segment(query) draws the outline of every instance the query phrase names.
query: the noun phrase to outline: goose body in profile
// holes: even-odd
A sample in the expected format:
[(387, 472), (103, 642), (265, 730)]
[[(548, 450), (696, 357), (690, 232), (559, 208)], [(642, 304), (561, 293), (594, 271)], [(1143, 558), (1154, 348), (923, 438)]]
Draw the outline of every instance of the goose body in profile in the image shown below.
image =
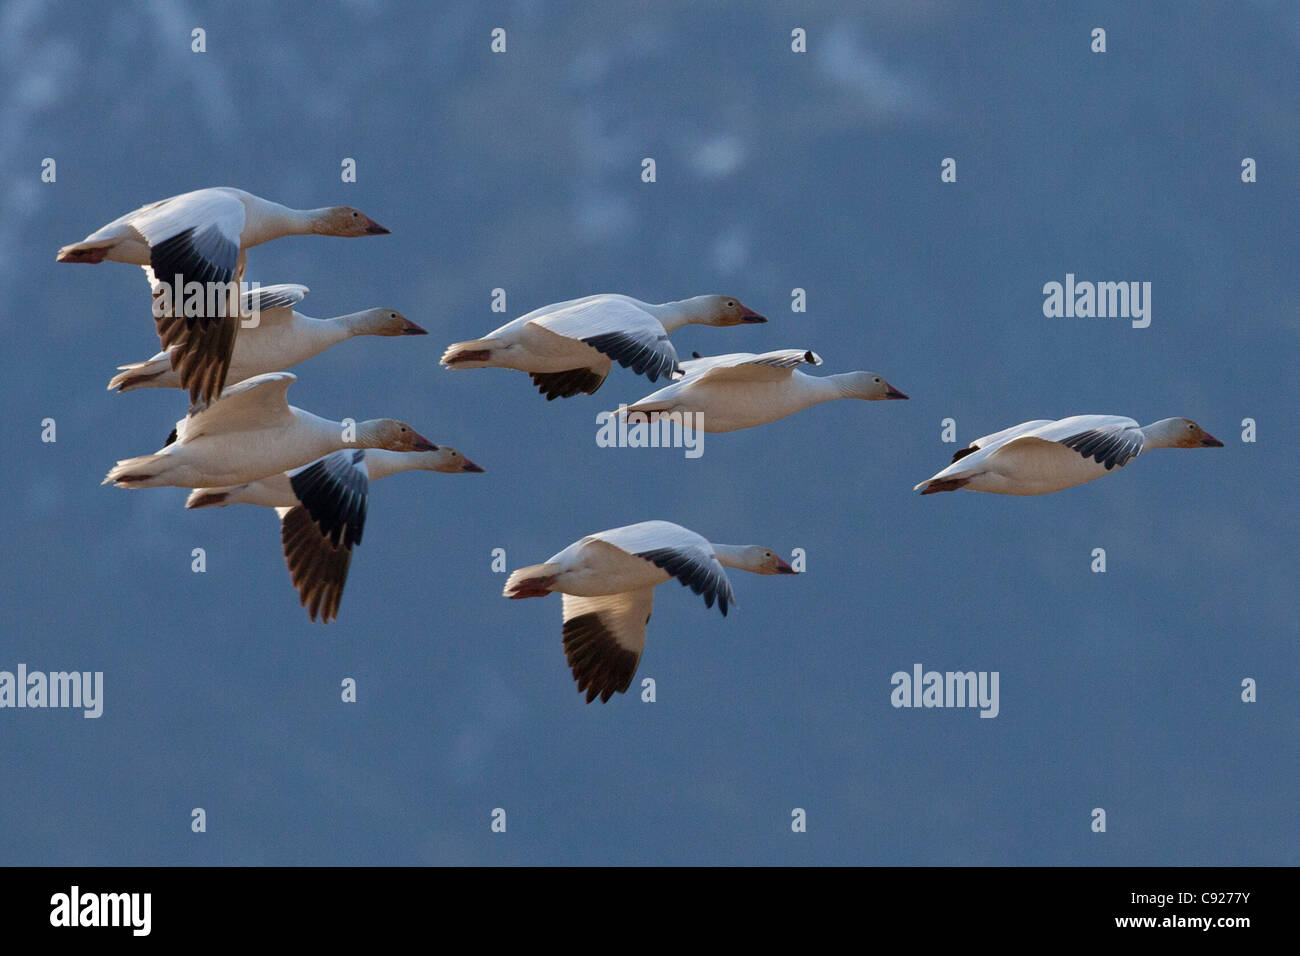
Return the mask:
[[(193, 400), (211, 401), (222, 391), (241, 319), (237, 286), (243, 276), (247, 249), (283, 236), (312, 234), (351, 237), (385, 234), (389, 231), (355, 209), (346, 206), (295, 210), (232, 187), (203, 188), (149, 204), (118, 218), (80, 241), (60, 248), (56, 259), (61, 262), (97, 263), (111, 260), (143, 266), (154, 297), (154, 319), (163, 349), (175, 348), (170, 359)], [(188, 298), (191, 283), (197, 283), (204, 301), (198, 307)]]
[(443, 445), (434, 450), (411, 452), (364, 449), (337, 451), (298, 469), (235, 486), (194, 489), (187, 499), (186, 508), (220, 507), (242, 503), (274, 508), (281, 520), (282, 547), (293, 584), (311, 619), (328, 623), (337, 617), (354, 547), (360, 544), (368, 505), (370, 481), (408, 470), (426, 470), (447, 473), (480, 473), (484, 470), (453, 448)]
[(253, 377), (227, 389), (220, 399), (193, 412), (179, 422), (165, 446), (154, 454), (119, 461), (102, 483), (131, 488), (168, 486), (195, 487), (236, 485), (294, 469), (343, 448), (379, 448), (395, 451), (434, 451), (438, 448), (405, 423), (391, 419), (378, 419), (346, 424), (326, 419), (287, 404), (286, 391), (297, 378), (290, 372), (276, 372)]
[(823, 364), (821, 358), (810, 350), (787, 349), (761, 353), (736, 353), (691, 359), (680, 363), (685, 376), (620, 411), (624, 414), (642, 413), (652, 421), (662, 414), (680, 413), (695, 416), (699, 428), (706, 432), (727, 432), (770, 423), (821, 403), (848, 398), (868, 400), (897, 400), (909, 398), (877, 374), (868, 372), (850, 372), (819, 377), (805, 374), (799, 366)]
[(1078, 415), (1059, 420), (1034, 420), (977, 439), (955, 453), (949, 466), (914, 487), (924, 495), (962, 489), (1002, 494), (1030, 496), (1052, 493), (1100, 478), (1125, 466), (1145, 452), (1155, 448), (1223, 447), (1223, 443), (1186, 418), (1167, 418), (1142, 427), (1132, 418), (1109, 415)]
[[(426, 331), (395, 310), (376, 308), (325, 319), (315, 319), (294, 310), (310, 290), (304, 285), (278, 283), (243, 293), (242, 307), (245, 314), (255, 317), (256, 324), (242, 326), (234, 344), (226, 380), (233, 384), (260, 374), (285, 370), (349, 338), (366, 335), (387, 336), (424, 335)], [(144, 388), (184, 388), (180, 373), (172, 365), (171, 358), (179, 346), (172, 346), (145, 361), (122, 366), (107, 387), (122, 392)]]
[(509, 576), (503, 594), (512, 599), (543, 597), (555, 590), (563, 595), (563, 645), (580, 693), (585, 691), (588, 704), (599, 696), (603, 704), (615, 693), (626, 692), (634, 676), (645, 644), (645, 630), (653, 608), (653, 588), (673, 578), (703, 597), (708, 608), (716, 603), (724, 617), (735, 598), (724, 567), (738, 568), (759, 574), (791, 574), (796, 572), (770, 548), (713, 544), (700, 535), (672, 522), (653, 520), (603, 531), (584, 537), (541, 564), (518, 569)]
[(723, 326), (766, 322), (765, 318), (730, 296), (707, 295), (661, 304), (650, 304), (622, 294), (600, 294), (548, 305), (513, 320), (480, 339), (449, 345), (440, 362), (451, 369), (498, 367), (525, 371), (547, 400), (597, 391), (615, 362), (655, 381), (660, 377), (670, 378), (679, 371), (677, 354), (668, 337), (674, 331), (688, 324)]

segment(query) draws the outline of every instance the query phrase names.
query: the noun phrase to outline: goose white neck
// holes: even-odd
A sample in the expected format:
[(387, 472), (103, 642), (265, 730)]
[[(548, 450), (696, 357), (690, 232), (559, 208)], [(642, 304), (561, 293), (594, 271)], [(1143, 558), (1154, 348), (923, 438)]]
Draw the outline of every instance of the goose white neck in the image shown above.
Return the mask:
[(796, 370), (794, 375), (801, 383), (801, 388), (813, 404), (841, 399), (858, 397), (858, 388), (852, 373), (840, 373), (824, 376), (813, 376), (802, 373)]
[(327, 220), (334, 212), (333, 207), (323, 207), (309, 210), (290, 210), (291, 222), (295, 229), (295, 234), (311, 234), (318, 233)]
[(261, 200), (251, 208), (261, 214), (251, 217), (244, 229), (243, 242), (244, 247), (252, 247), (281, 236), (314, 234), (330, 209), (326, 208), (307, 210), (297, 210), (266, 200)]
[(267, 201), (266, 202), (268, 217), (274, 220), (285, 235), (303, 235), (315, 233), (332, 210), (331, 206), (305, 210), (295, 209)]
[(374, 448), (366, 450), (364, 459), (369, 479), (373, 480), (421, 467), (421, 456), (429, 453), (400, 452)]
[(354, 442), (344, 444), (344, 447), (371, 448), (378, 448), (383, 443), (385, 436), (382, 432), (388, 423), (381, 419), (373, 419), (360, 422), (356, 425)]
[(659, 304), (643, 304), (643, 308), (659, 320), (667, 332), (671, 333), (688, 324), (706, 324), (707, 320), (701, 311), (702, 307), (700, 297), (682, 300)]
[(345, 337), (372, 334), (377, 334), (389, 324), (389, 311), (384, 309), (368, 309), (331, 318), (327, 321), (339, 327)]
[(1144, 437), (1144, 446), (1148, 448), (1175, 447), (1184, 436), (1185, 428), (1183, 420), (1178, 418), (1168, 418), (1140, 427)]
[(725, 566), (745, 570), (754, 570), (755, 562), (751, 556), (751, 548), (747, 546), (741, 546), (722, 544), (712, 544), (714, 553), (720, 563)]

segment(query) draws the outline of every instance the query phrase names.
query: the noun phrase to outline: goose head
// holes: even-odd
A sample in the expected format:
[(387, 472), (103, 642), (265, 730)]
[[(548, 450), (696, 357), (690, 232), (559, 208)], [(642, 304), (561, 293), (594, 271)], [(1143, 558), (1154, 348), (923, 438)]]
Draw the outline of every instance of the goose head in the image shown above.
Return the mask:
[(726, 549), (725, 555), (719, 551), (718, 556), (721, 563), (753, 573), (767, 575), (798, 573), (772, 549), (761, 546), (740, 546)]
[(908, 396), (892, 386), (881, 376), (871, 372), (859, 371), (846, 374), (841, 380), (842, 390), (847, 397), (865, 400), (907, 400)]
[(420, 468), (443, 473), (483, 473), (485, 470), (470, 460), (455, 448), (443, 445), (435, 451), (420, 452)]
[(1223, 447), (1224, 443), (1203, 430), (1196, 422), (1186, 418), (1171, 418), (1159, 421), (1143, 430), (1154, 446), (1182, 448)]
[(365, 446), (400, 452), (411, 452), (415, 451), (430, 452), (438, 451), (439, 447), (425, 438), (409, 425), (395, 419), (379, 419), (363, 423), (357, 428), (359, 442)]
[(700, 317), (699, 324), (718, 326), (732, 326), (742, 324), (753, 324), (764, 323), (768, 320), (760, 314), (746, 307), (736, 297), (720, 295), (708, 295), (697, 297), (693, 302), (697, 307), (697, 313)]
[(426, 330), (407, 319), (399, 311), (388, 309), (376, 308), (363, 311), (350, 318), (354, 334), (385, 336), (421, 335), (428, 334)]
[(315, 232), (322, 235), (345, 237), (353, 237), (390, 234), (390, 230), (380, 225), (355, 208), (347, 206), (330, 207), (315, 222)]

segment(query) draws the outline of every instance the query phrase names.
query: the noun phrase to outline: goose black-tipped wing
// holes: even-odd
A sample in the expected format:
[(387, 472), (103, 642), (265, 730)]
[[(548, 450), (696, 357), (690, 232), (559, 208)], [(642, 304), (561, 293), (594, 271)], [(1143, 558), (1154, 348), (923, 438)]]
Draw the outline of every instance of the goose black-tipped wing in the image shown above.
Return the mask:
[(610, 332), (583, 338), (583, 342), (627, 368), (656, 382), (660, 376), (669, 377), (679, 369), (675, 350), (666, 333), (656, 334), (642, 330), (630, 332)]
[(334, 546), (350, 548), (360, 543), (366, 515), (368, 491), (368, 475), (364, 462), (364, 450), (346, 450), (335, 452), (290, 473), (290, 483), (297, 499), (320, 529), (322, 536)]
[(1060, 440), (1061, 444), (1074, 450), (1083, 456), (1104, 464), (1107, 470), (1122, 466), (1139, 455), (1143, 447), (1143, 434), (1139, 428), (1103, 428), (1086, 430)]
[(238, 191), (221, 188), (201, 189), (145, 206), (128, 216), (128, 223), (143, 237), (150, 249), (150, 262), (143, 268), (155, 296), (163, 285), (172, 291), (165, 301), (154, 301), (157, 330), (164, 349), (172, 348), (172, 368), (177, 370), (192, 399), (212, 400), (222, 392), (238, 325), (239, 301), (235, 285), (241, 276), (243, 263), (241, 244), (246, 218), (244, 202)]
[[(156, 297), (160, 284), (170, 287), (170, 303), (155, 302), (155, 323), (162, 348), (171, 348), (171, 366), (180, 373), (182, 387), (188, 388), (192, 398), (212, 399), (222, 392), (239, 324), (238, 295), (233, 284), (238, 267), (239, 247), (216, 223), (201, 227), (191, 227), (151, 246), (149, 270)], [(197, 282), (198, 300), (190, 298)]]
[(326, 624), (337, 616), (354, 546), (360, 543), (366, 514), (368, 479), (363, 450), (346, 450), (331, 454), (289, 473), (291, 486), (300, 504), (282, 513), (282, 542), (286, 563), (302, 604), (313, 621), (319, 616)]
[(811, 350), (787, 349), (761, 353), (731, 353), (687, 361), (682, 366), (688, 380), (706, 378), (710, 381), (745, 382), (777, 382), (789, 379), (793, 370), (802, 365), (821, 365), (823, 360)]
[(695, 593), (703, 596), (707, 607), (711, 608), (716, 600), (722, 614), (726, 616), (730, 604), (734, 603), (734, 595), (729, 581), (722, 566), (711, 552), (707, 554), (692, 548), (660, 548), (636, 552), (636, 556), (651, 562), (676, 578)]
[(293, 308), (304, 299), (309, 290), (306, 286), (298, 284), (278, 284), (249, 290), (241, 295), (241, 307), (245, 313), (250, 313)]
[[(227, 283), (233, 280), (237, 266), (239, 249), (238, 243), (223, 233), (221, 227), (215, 223), (202, 227), (190, 227), (169, 238), (152, 245), (150, 251), (150, 265), (157, 281), (174, 285), (178, 275), (184, 284), (194, 282), (203, 283), (216, 282)], [(200, 321), (206, 316), (197, 316)]]

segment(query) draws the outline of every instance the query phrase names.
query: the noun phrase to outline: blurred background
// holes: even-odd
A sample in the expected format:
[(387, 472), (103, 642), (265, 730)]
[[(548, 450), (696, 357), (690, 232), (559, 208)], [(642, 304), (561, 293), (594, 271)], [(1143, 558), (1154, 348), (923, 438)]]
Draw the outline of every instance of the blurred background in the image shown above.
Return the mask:
[[(0, 669), (104, 671), (104, 716), (61, 710), (0, 710), (0, 862), (10, 864), (1293, 864), (1297, 863), (1296, 390), (1300, 10), (1288, 3), (980, 5), (934, 0), (871, 3), (146, 3), (115, 5), (9, 0), (0, 9), (0, 295), (5, 303), (6, 535)], [(404, 474), (377, 482), (337, 624), (311, 624), (290, 587), (273, 512), (248, 506), (186, 513), (183, 489), (128, 491), (98, 486), (114, 460), (156, 450), (186, 406), (181, 391), (105, 392), (113, 367), (157, 352), (144, 277), (136, 267), (55, 265), (54, 251), (147, 202), (212, 184), (237, 186), (293, 207), (354, 204), (394, 233), (372, 241), (288, 238), (251, 251), (246, 280), (311, 286), (300, 311), (323, 318), (378, 305), (398, 309), (432, 333), (425, 339), (355, 339), (297, 368), (292, 402), (329, 418), (396, 416), (485, 466), (487, 475)], [(595, 415), (656, 387), (619, 368), (595, 396), (545, 403), (523, 373), (440, 369), (441, 350), (551, 301), (614, 291), (657, 302), (705, 293), (732, 294), (772, 319), (763, 327), (688, 328), (673, 336), (680, 354), (812, 347), (830, 372), (864, 369), (885, 375), (911, 402), (827, 404), (761, 429), (707, 436), (700, 460), (671, 449), (597, 449)], [(740, 606), (725, 619), (676, 584), (660, 588), (639, 675), (656, 679), (657, 703), (633, 693), (589, 707), (576, 692), (560, 646), (560, 599), (505, 602), (491, 550), (504, 548), (510, 568), (542, 560), (585, 533), (650, 518), (669, 518), (717, 541), (806, 550), (807, 574), (793, 579), (732, 575)], [(1104, 480), (1039, 499), (910, 491), (950, 460), (940, 421), (955, 418), (959, 444), (1018, 422), (1084, 413), (1191, 417), (1227, 443), (1223, 450), (1159, 452)], [(1002, 712), (892, 709), (890, 675), (920, 662), (928, 669), (999, 671)], [(1044, 318), (1042, 286), (1076, 278), (1152, 282), (1152, 321)], [(943, 158), (957, 159), (958, 182), (940, 183)], [(792, 808), (807, 810), (807, 834), (791, 833)], [(41, 419), (57, 420), (57, 443), (40, 442)], [(1258, 704), (1240, 702), (1245, 677), (1258, 681)], [(496, 287), (507, 290), (508, 315), (489, 311)], [(1092, 808), (1107, 810), (1107, 833), (1090, 832)], [(357, 703), (339, 701), (344, 677), (358, 681)], [(1241, 182), (1242, 158), (1257, 160), (1258, 183)], [(494, 27), (506, 29), (507, 53), (489, 52)], [(193, 807), (206, 809), (207, 833), (190, 832)], [(339, 181), (343, 158), (356, 159), (357, 183)], [(1089, 571), (1095, 547), (1107, 549), (1107, 573)], [(656, 159), (657, 183), (640, 181), (642, 158)], [(1258, 442), (1240, 441), (1243, 418), (1257, 420)], [(509, 815), (506, 835), (489, 831), (496, 807)], [(40, 181), (43, 158), (57, 160), (57, 183)], [(807, 313), (790, 311), (792, 289), (806, 289)], [(807, 53), (791, 52), (793, 28), (807, 30)], [(190, 52), (193, 28), (206, 30), (206, 53)], [(1089, 51), (1100, 25), (1108, 52)]]

